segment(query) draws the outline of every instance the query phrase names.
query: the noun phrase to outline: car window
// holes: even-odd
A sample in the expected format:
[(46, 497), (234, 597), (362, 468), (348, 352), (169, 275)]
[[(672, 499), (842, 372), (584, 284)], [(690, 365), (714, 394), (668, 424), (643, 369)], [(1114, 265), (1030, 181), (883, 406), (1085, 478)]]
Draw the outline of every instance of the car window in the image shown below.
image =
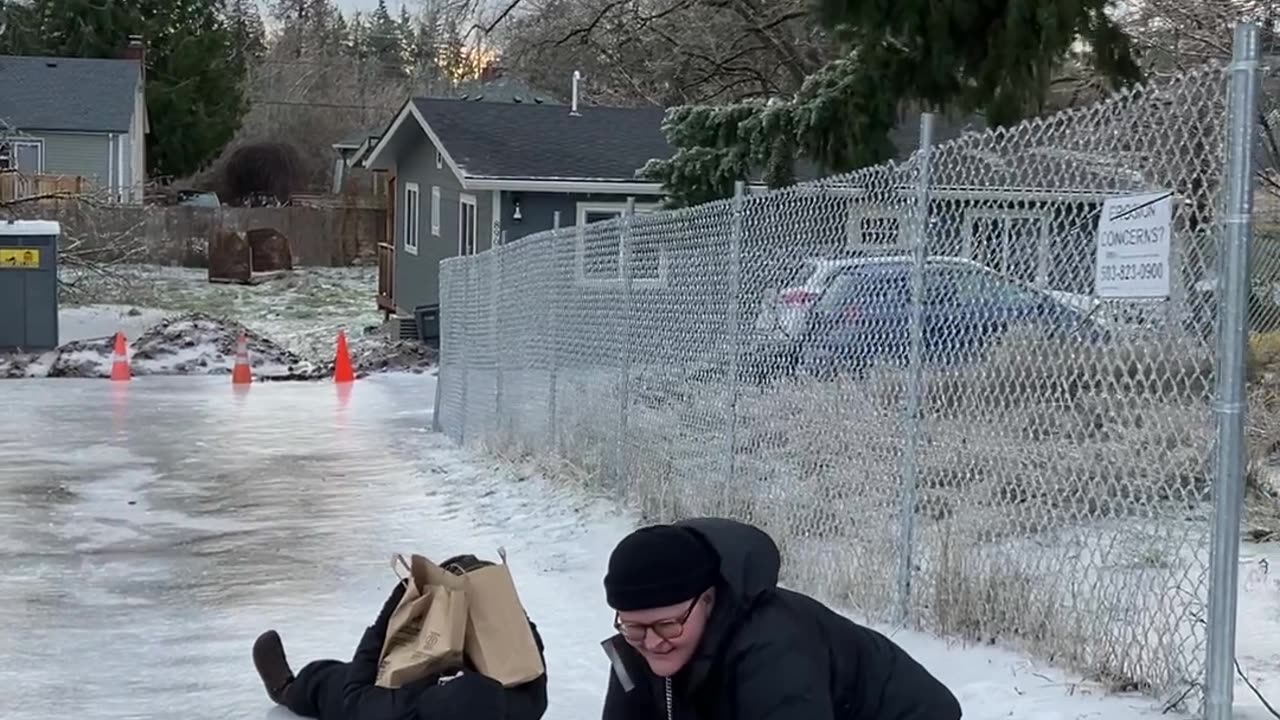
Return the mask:
[(783, 286), (786, 287), (794, 287), (806, 285), (816, 272), (818, 268), (818, 261), (813, 259), (809, 259), (804, 261), (796, 268), (791, 271), (787, 276)]
[(1034, 291), (1010, 280), (979, 268), (948, 268), (939, 271), (944, 276), (949, 276), (955, 288), (955, 297), (957, 301), (965, 304), (982, 303), (998, 303), (1014, 305), (1026, 305), (1038, 303), (1040, 299)]
[(905, 302), (909, 297), (909, 287), (907, 274), (899, 267), (858, 267), (846, 269), (833, 276), (815, 307), (817, 311), (834, 311), (851, 302), (875, 302), (882, 301)]

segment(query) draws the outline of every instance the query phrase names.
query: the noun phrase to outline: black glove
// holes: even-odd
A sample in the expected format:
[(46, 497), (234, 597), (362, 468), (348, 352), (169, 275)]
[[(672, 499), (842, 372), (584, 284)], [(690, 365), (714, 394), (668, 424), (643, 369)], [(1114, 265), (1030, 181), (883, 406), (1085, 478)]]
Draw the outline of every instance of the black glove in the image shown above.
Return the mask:
[(501, 683), (480, 673), (465, 671), (459, 676), (424, 692), (419, 697), (417, 706), (418, 720), (502, 720), (506, 714), (506, 700), (505, 691)]

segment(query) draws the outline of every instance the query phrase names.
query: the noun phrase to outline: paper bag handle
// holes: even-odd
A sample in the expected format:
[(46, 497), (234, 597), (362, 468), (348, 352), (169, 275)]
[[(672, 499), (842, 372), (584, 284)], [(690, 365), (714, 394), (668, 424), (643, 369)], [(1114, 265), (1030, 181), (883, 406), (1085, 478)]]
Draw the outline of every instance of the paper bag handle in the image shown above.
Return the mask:
[[(401, 553), (393, 553), (391, 561), (391, 568), (398, 579), (402, 581), (412, 578), (412, 568)], [(403, 567), (409, 573), (408, 577), (401, 576), (399, 572), (399, 567)]]

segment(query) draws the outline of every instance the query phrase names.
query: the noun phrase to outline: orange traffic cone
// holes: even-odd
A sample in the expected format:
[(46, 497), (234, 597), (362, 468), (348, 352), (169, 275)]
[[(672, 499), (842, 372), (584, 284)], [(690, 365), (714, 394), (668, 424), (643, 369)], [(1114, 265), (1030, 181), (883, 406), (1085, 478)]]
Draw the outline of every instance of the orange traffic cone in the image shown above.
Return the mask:
[(337, 341), (337, 346), (334, 373), (334, 383), (348, 383), (353, 382), (355, 378), (349, 352), (347, 340), (344, 331), (339, 330)]
[(122, 332), (117, 332), (115, 338), (110, 379), (117, 382), (128, 382), (131, 378), (131, 371), (129, 363), (127, 347), (125, 336)]
[(232, 375), (232, 385), (243, 385), (252, 383), (252, 375), (247, 344), (247, 336), (242, 332), (238, 339), (236, 347), (235, 363)]

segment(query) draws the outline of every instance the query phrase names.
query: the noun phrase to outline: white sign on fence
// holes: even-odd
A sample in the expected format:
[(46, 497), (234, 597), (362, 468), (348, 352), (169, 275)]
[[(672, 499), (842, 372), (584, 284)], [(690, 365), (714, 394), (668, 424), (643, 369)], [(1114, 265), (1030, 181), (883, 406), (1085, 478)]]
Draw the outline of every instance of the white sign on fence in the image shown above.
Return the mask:
[(1095, 295), (1101, 298), (1168, 298), (1170, 291), (1173, 194), (1169, 192), (1156, 193), (1107, 199), (1104, 203), (1097, 233)]

